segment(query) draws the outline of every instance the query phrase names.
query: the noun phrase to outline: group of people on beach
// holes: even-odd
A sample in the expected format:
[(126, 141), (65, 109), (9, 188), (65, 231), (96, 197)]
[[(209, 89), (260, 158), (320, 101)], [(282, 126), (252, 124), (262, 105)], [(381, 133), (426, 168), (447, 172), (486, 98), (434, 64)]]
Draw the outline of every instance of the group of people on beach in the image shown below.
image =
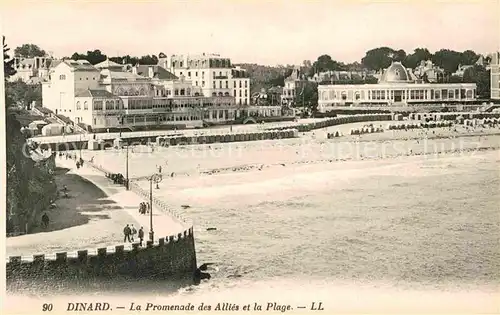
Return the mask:
[(143, 242), (144, 236), (144, 231), (142, 226), (139, 230), (139, 231), (136, 230), (133, 224), (129, 225), (128, 223), (123, 230), (124, 236), (124, 242), (128, 242), (132, 243), (135, 239), (135, 234), (138, 237), (140, 244), (141, 247)]

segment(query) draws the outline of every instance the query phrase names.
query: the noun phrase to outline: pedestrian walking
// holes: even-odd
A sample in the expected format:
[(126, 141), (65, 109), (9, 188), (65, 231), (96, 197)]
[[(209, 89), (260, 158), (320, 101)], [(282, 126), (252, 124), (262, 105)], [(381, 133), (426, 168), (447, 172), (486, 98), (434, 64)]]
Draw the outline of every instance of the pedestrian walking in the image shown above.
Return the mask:
[(134, 238), (137, 233), (137, 231), (133, 225), (132, 223), (131, 228), (131, 241), (134, 242)]
[(140, 245), (141, 247), (143, 242), (144, 236), (144, 231), (142, 226), (138, 232), (138, 237), (140, 241)]
[(49, 218), (47, 214), (45, 213), (44, 213), (41, 219), (42, 223), (42, 227), (47, 228), (49, 223)]
[(131, 242), (130, 238), (131, 230), (128, 224), (127, 224), (123, 231), (124, 235), (124, 242)]

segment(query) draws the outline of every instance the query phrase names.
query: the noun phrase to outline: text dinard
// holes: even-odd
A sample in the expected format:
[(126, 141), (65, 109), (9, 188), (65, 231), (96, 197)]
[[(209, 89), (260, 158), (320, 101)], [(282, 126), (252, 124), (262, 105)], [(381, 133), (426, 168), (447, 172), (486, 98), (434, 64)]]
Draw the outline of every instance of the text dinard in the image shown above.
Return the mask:
[(112, 306), (108, 303), (68, 303), (67, 311), (100, 311), (121, 310), (119, 309), (130, 311), (275, 311), (284, 312), (292, 310), (291, 305), (282, 305), (275, 302), (268, 302), (263, 305), (256, 303), (243, 304), (241, 305), (233, 303), (226, 303), (228, 302), (209, 304), (201, 303), (196, 305), (191, 303), (166, 305), (150, 303), (139, 304), (132, 302), (127, 306)]

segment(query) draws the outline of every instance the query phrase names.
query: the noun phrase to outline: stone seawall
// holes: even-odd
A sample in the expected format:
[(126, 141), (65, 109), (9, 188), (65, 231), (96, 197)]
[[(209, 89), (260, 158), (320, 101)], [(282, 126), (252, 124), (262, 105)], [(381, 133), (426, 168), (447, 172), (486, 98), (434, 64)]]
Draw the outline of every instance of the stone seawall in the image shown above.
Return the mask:
[(61, 282), (65, 280), (75, 283), (90, 281), (117, 279), (146, 279), (150, 278), (161, 279), (175, 279), (192, 275), (197, 267), (193, 229), (192, 227), (178, 235), (161, 238), (155, 243), (150, 242), (144, 247), (140, 247), (138, 242), (129, 246), (119, 245), (114, 247), (100, 248), (93, 250), (82, 250), (75, 252), (63, 252), (52, 255), (34, 255), (28, 258), (17, 256), (10, 256), (6, 265), (6, 275), (7, 285), (12, 285), (17, 282), (34, 281), (49, 283), (53, 281)]

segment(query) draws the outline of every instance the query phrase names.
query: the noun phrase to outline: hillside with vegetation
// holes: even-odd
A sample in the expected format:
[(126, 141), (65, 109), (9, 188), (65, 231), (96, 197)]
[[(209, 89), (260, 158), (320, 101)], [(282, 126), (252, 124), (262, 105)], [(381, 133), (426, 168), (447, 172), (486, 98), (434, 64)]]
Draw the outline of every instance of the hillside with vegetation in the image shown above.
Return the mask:
[[(57, 190), (53, 178), (52, 171), (54, 167), (53, 163), (53, 159), (49, 159), (34, 161), (31, 157), (31, 148), (26, 143), (26, 139), (21, 130), (21, 124), (18, 119), (18, 115), (26, 115), (26, 111), (19, 108), (15, 100), (17, 96), (12, 94), (12, 90), (7, 90), (6, 97), (5, 119), (6, 137), (6, 163), (7, 179), (6, 212), (7, 234), (16, 233), (25, 233), (33, 223), (35, 223), (39, 213), (47, 209)], [(4, 71), (6, 79), (15, 73), (8, 55), (9, 49), (5, 43), (5, 36), (3, 42), (4, 64)]]

